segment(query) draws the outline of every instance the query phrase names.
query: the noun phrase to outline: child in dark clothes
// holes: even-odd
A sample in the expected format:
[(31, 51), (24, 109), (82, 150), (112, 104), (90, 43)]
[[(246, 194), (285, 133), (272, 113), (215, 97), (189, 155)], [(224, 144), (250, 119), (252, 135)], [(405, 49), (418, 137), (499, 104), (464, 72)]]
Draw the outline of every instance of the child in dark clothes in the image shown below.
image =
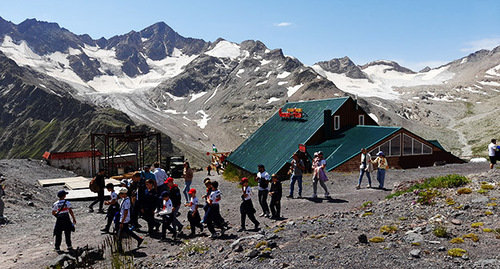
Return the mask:
[(271, 197), (270, 205), (270, 209), (272, 214), (272, 219), (281, 219), (280, 212), (281, 205), (280, 201), (282, 196), (282, 187), (281, 183), (278, 179), (277, 175), (273, 174), (271, 177), (272, 182), (271, 185), (269, 194)]

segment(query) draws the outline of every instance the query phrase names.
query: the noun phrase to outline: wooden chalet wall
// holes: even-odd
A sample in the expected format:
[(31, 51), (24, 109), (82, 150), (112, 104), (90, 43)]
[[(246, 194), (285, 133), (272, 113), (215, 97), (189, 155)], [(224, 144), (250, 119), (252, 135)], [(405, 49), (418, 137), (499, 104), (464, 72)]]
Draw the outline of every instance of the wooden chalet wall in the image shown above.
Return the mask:
[[(359, 115), (364, 115), (365, 123), (364, 125), (369, 125), (378, 126), (378, 123), (374, 120), (358, 105), (356, 105), (357, 102), (351, 98), (348, 98), (346, 102), (339, 108), (331, 118), (331, 129), (330, 131), (334, 134), (347, 127), (359, 125)], [(307, 141), (306, 145), (313, 145), (325, 141), (325, 127), (324, 125)], [(334, 130), (334, 122), (335, 116), (340, 116), (340, 130)]]
[[(460, 163), (464, 163), (464, 161), (450, 153), (449, 153), (404, 129), (381, 141), (375, 145), (367, 149), (369, 152), (400, 134), (402, 140), (403, 134), (405, 134), (432, 148), (432, 154), (418, 155), (404, 155), (391, 157), (387, 157), (390, 169), (407, 169), (412, 168), (432, 166), (436, 163), (443, 164)], [(333, 170), (337, 172), (348, 172), (359, 171), (361, 152), (354, 157), (350, 159)], [(402, 145), (403, 145), (401, 140), (401, 152), (403, 152)], [(372, 160), (377, 157), (372, 155)], [(375, 164), (373, 169), (376, 169)]]

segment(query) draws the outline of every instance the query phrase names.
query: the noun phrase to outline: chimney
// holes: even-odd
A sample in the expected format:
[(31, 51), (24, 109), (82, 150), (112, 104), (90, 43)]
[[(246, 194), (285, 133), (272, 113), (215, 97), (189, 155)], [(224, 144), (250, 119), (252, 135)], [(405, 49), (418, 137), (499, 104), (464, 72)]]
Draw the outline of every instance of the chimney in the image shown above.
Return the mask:
[(324, 130), (324, 134), (325, 140), (331, 139), (332, 137), (332, 117), (331, 115), (332, 111), (327, 109), (328, 110), (324, 110), (324, 124), (323, 126)]

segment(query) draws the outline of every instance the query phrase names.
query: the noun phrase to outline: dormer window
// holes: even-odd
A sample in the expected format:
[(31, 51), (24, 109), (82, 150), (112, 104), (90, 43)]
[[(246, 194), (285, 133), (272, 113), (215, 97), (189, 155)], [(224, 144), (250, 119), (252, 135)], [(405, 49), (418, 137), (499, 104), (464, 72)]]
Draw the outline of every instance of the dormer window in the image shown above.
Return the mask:
[(364, 115), (359, 115), (359, 121), (358, 125), (365, 125), (365, 119)]
[(334, 116), (334, 130), (339, 130), (340, 128), (340, 116)]

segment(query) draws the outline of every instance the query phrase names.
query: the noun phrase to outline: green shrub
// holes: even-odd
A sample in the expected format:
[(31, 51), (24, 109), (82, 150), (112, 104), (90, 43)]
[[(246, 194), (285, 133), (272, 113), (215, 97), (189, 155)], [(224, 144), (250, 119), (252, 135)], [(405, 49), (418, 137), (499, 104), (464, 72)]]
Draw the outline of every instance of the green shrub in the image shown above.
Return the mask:
[(365, 217), (374, 214), (371, 212), (366, 212), (362, 214), (362, 217)]
[(446, 200), (446, 204), (449, 205), (454, 205), (457, 203), (454, 201), (455, 200), (449, 197), (447, 197)]
[(478, 223), (472, 223), (471, 226), (473, 228), (478, 228), (484, 225), (484, 223), (480, 222), (476, 222)]
[(394, 233), (398, 230), (397, 227), (389, 225), (385, 225), (380, 228), (380, 233), (386, 233), (384, 232), (390, 233)]
[(368, 201), (364, 203), (363, 203), (361, 208), (365, 208), (373, 206), (372, 205), (372, 201)]
[(470, 233), (465, 235), (464, 234), (463, 238), (469, 238), (473, 240), (474, 242), (478, 242), (479, 241), (479, 237), (475, 234), (474, 233)]
[(448, 237), (447, 228), (444, 226), (436, 226), (433, 231), (433, 234), (437, 237), (441, 238), (445, 238)]
[(481, 184), (481, 189), (486, 190), (490, 190), (494, 189), (494, 186), (490, 184)]
[(437, 190), (433, 189), (426, 189), (424, 190), (415, 190), (414, 192), (417, 194), (418, 198), (416, 202), (421, 204), (424, 205), (432, 205), (436, 203), (432, 200), (436, 197), (438, 197), (442, 194)]
[(453, 244), (463, 243), (465, 242), (464, 239), (460, 238), (454, 238), (449, 241), (449, 242)]
[(456, 191), (458, 192), (456, 193), (461, 194), (468, 194), (472, 193), (472, 190), (469, 188), (462, 188)]
[(464, 176), (455, 174), (451, 174), (443, 176), (436, 177), (432, 177), (428, 178), (422, 183), (418, 183), (405, 190), (398, 191), (386, 197), (388, 199), (398, 196), (403, 195), (401, 194), (412, 192), (416, 190), (420, 190), (436, 188), (448, 188), (459, 187), (464, 185), (470, 182), (468, 178)]
[(369, 238), (369, 242), (378, 243), (383, 242), (386, 240), (382, 237), (374, 237), (370, 239)]

